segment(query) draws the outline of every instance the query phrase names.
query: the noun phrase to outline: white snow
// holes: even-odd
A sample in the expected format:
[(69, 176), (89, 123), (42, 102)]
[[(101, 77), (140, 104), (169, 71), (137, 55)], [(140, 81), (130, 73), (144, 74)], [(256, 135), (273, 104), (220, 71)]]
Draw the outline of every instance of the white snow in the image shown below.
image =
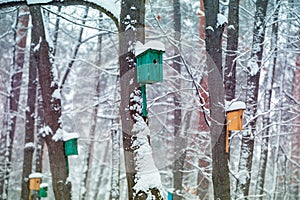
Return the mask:
[(259, 71), (260, 69), (257, 63), (257, 61), (254, 57), (249, 60), (247, 68), (249, 69), (249, 72), (251, 76), (255, 76)]
[(75, 133), (70, 133), (64, 132), (63, 135), (63, 140), (66, 141), (77, 138), (79, 138), (79, 134), (74, 132)]
[(209, 26), (205, 28), (208, 30), (214, 31), (213, 27)]
[(42, 4), (51, 2), (53, 0), (27, 0), (27, 4), (29, 5), (34, 4)]
[(60, 89), (55, 89), (55, 90), (52, 95), (53, 98), (57, 99), (61, 99), (61, 96)]
[(229, 101), (231, 102), (226, 101), (225, 104), (225, 108), (226, 112), (231, 111), (238, 110), (242, 110), (240, 109), (244, 110), (246, 109), (246, 105), (243, 101), (239, 101), (233, 100), (235, 101)]
[(33, 51), (35, 52), (39, 51), (41, 42), (42, 40), (41, 36), (39, 39), (39, 43), (34, 47)]
[(235, 30), (235, 29), (234, 25), (230, 25), (229, 24), (228, 29), (231, 29)]
[(42, 129), (41, 127), (40, 133), (44, 134), (41, 136), (45, 137), (47, 135), (53, 134), (53, 132), (51, 128), (47, 125), (44, 125)]
[(134, 110), (138, 112), (139, 113), (143, 112), (142, 111), (142, 100), (141, 95), (139, 90), (135, 89), (133, 93), (130, 94), (130, 102), (134, 102), (133, 103), (129, 108), (129, 110), (134, 111)]
[(102, 7), (106, 10), (113, 14), (115, 18), (119, 19), (120, 13), (120, 5), (117, 3), (115, 3), (120, 1), (108, 0), (84, 0), (84, 1), (93, 3)]
[(28, 142), (30, 143), (26, 143), (24, 149), (28, 149), (35, 148), (35, 146), (33, 142)]
[(217, 16), (217, 26), (221, 26), (225, 24), (226, 23), (228, 23), (228, 21), (226, 17), (227, 16), (222, 15), (224, 14), (218, 13)]
[(40, 186), (40, 188), (45, 188), (49, 186), (48, 183), (41, 183)]
[(43, 174), (37, 172), (35, 173), (31, 173), (29, 176), (29, 178), (42, 178), (43, 176)]
[(52, 137), (52, 140), (56, 142), (59, 141), (63, 140), (64, 133), (65, 133), (63, 129), (59, 128), (56, 132)]
[(149, 189), (155, 188), (159, 189), (162, 188), (161, 180), (159, 172), (154, 162), (152, 155), (152, 149), (148, 142), (148, 135), (150, 135), (150, 129), (144, 121), (142, 117), (136, 114), (135, 118), (136, 122), (133, 126), (132, 133), (136, 135), (137, 139), (133, 142), (132, 147), (135, 153), (136, 169), (137, 172), (136, 175), (134, 188), (136, 192), (142, 191), (146, 193), (149, 192)]
[(165, 51), (165, 47), (163, 43), (159, 41), (157, 41), (153, 40), (148, 42), (143, 45), (140, 41), (136, 42), (135, 51), (135, 55), (137, 56), (141, 54), (147, 50), (151, 49), (154, 50), (163, 51), (163, 52)]

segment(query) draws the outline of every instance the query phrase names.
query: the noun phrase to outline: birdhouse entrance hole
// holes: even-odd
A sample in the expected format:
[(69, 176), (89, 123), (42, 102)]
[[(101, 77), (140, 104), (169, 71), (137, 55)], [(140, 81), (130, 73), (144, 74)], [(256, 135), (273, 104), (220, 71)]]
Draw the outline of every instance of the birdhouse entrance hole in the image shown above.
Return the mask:
[(41, 173), (33, 173), (29, 175), (29, 189), (32, 190), (39, 190), (40, 188), (40, 186), (42, 175)]
[(163, 63), (162, 65), (163, 60), (164, 46), (165, 45), (160, 42), (156, 41), (150, 41), (144, 45), (139, 43), (136, 47), (136, 54), (137, 78), (137, 82), (143, 84), (149, 84), (157, 82), (162, 82), (163, 80)]

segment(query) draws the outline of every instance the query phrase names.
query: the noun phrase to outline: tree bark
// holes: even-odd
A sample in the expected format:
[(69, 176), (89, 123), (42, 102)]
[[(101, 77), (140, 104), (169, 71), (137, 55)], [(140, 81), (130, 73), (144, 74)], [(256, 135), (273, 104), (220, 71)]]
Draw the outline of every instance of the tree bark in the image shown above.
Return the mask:
[[(138, 41), (144, 44), (145, 38), (144, 22), (145, 20), (145, 0), (140, 1), (138, 0), (129, 0), (121, 2), (119, 42), (119, 53), (120, 75), (121, 97), (121, 104), (120, 109), (122, 128), (123, 145), (128, 192), (128, 199), (140, 199), (142, 200), (147, 199), (148, 195), (140, 191), (134, 191), (135, 179), (136, 174), (135, 151), (132, 147), (133, 142), (137, 139), (132, 130), (133, 126), (136, 121), (133, 117), (137, 115), (141, 116), (142, 105), (141, 102), (137, 102), (135, 97), (141, 98), (141, 88), (136, 79), (136, 64), (134, 52), (134, 44)], [(156, 188), (149, 188), (151, 193), (156, 196), (156, 199), (161, 199), (160, 191)]]
[(230, 0), (229, 3), (228, 25), (227, 32), (228, 32), (227, 37), (228, 35), (227, 42), (226, 57), (225, 64), (224, 77), (225, 93), (225, 97), (226, 101), (230, 101), (234, 99), (235, 98), (236, 76), (236, 62), (238, 46), (239, 30), (239, 0)]
[[(134, 199), (134, 193), (133, 188), (135, 183), (134, 178), (136, 173), (135, 169), (134, 154), (133, 150), (131, 148), (133, 142), (131, 132), (134, 122), (132, 115), (129, 109), (130, 101), (130, 96), (133, 92), (139, 88), (139, 84), (136, 81), (135, 56), (134, 55), (133, 48), (134, 42), (139, 41), (144, 43), (145, 39), (144, 27), (145, 1), (131, 0), (121, 2), (120, 24), (119, 43), (119, 52), (120, 74), (121, 100), (120, 112), (121, 116), (122, 130), (123, 144), (125, 164), (126, 174), (128, 189), (128, 199)], [(127, 15), (130, 15), (131, 19), (126, 19)], [(132, 84), (130, 84), (130, 79), (134, 80)], [(134, 19), (137, 23), (132, 23)]]
[(25, 6), (19, 8), (15, 34), (15, 40), (16, 44), (14, 48), (13, 67), (11, 74), (12, 75), (11, 80), (11, 84), (10, 88), (11, 88), (9, 100), (9, 111), (8, 128), (6, 142), (6, 152), (5, 156), (6, 158), (5, 162), (6, 166), (5, 171), (5, 176), (3, 186), (4, 184), (4, 193), (2, 198), (7, 200), (8, 196), (9, 178), (11, 169), (12, 155), (14, 139), (16, 127), (20, 94), (20, 91), (22, 82), (22, 78), (24, 62), (26, 46), (29, 17), (28, 8)]
[(225, 115), (224, 104), (225, 92), (223, 87), (222, 58), (222, 35), (224, 27), (217, 23), (217, 15), (219, 11), (219, 0), (204, 0), (206, 29), (206, 47), (207, 57), (208, 85), (210, 97), (210, 112), (211, 124), (210, 128), (211, 136), (212, 160), (212, 175), (214, 194), (214, 199), (221, 199), (223, 200), (230, 199), (230, 186), (228, 162), (228, 154), (225, 153)]
[(111, 129), (112, 147), (112, 166), (111, 185), (110, 200), (119, 200), (120, 196), (120, 188), (119, 190), (120, 184), (120, 136), (119, 132), (118, 127), (112, 127)]
[[(186, 156), (185, 148), (187, 141), (185, 136), (181, 134), (181, 125), (182, 125), (181, 121), (182, 119), (180, 93), (178, 92), (173, 95), (174, 108), (175, 106), (174, 115), (174, 145), (175, 159), (173, 167), (173, 185), (175, 192), (173, 195), (173, 200), (181, 200), (183, 193), (182, 189), (183, 175), (184, 163)], [(174, 37), (175, 41), (175, 49), (173, 63), (173, 67), (177, 77), (174, 84), (174, 88), (180, 90), (181, 86), (180, 76), (181, 72), (181, 59), (180, 55), (181, 37), (181, 15), (180, 0), (173, 0), (174, 23), (174, 27), (175, 33)]]
[[(91, 169), (93, 161), (93, 155), (95, 143), (95, 141), (94, 143), (96, 131), (97, 121), (98, 117), (97, 116), (99, 108), (99, 103), (96, 103), (93, 109), (92, 118), (91, 122), (92, 124), (90, 128), (89, 137), (91, 141), (88, 147), (88, 152), (84, 165), (88, 165), (84, 175), (85, 176), (83, 181), (84, 181), (86, 189), (82, 196), (82, 199), (89, 199), (90, 186), (91, 182), (92, 174), (92, 170)], [(96, 84), (95, 91), (95, 101), (98, 101), (100, 96), (100, 72), (97, 68), (95, 71), (96, 76), (95, 79)], [(97, 66), (101, 66), (101, 62), (102, 42), (102, 35), (98, 36), (98, 45), (97, 49), (98, 55), (96, 64)], [(99, 25), (101, 25), (100, 23), (99, 21)], [(102, 17), (101, 15), (100, 18)]]
[(247, 77), (246, 108), (245, 114), (250, 121), (247, 127), (248, 130), (244, 132), (243, 136), (240, 156), (239, 167), (239, 176), (237, 181), (237, 185), (236, 194), (238, 198), (247, 197), (249, 193), (250, 184), (251, 176), (252, 162), (254, 146), (254, 140), (256, 128), (256, 124), (257, 118), (256, 119), (258, 92), (259, 86), (260, 70), (262, 63), (263, 46), (265, 30), (265, 19), (268, 2), (268, 0), (262, 0), (256, 2), (256, 10), (254, 22), (253, 39), (251, 53), (249, 62), (247, 68), (248, 72)]
[[(34, 149), (35, 121), (36, 113), (35, 115), (35, 110), (37, 90), (37, 64), (34, 58), (33, 59), (34, 50), (32, 45), (30, 48), (30, 54), (29, 73), (27, 93), (27, 106), (25, 120), (25, 146), (23, 155), (24, 161), (23, 160), (22, 180), (21, 199), (26, 200), (27, 200), (30, 192), (29, 187), (29, 178), (28, 180), (29, 175), (32, 171), (32, 164)], [(29, 10), (26, 6), (26, 12), (29, 12)]]
[(68, 174), (67, 165), (67, 158), (64, 153), (64, 144), (61, 138), (57, 138), (57, 141), (54, 140), (53, 136), (59, 128), (61, 128), (60, 120), (61, 114), (61, 101), (56, 95), (52, 95), (58, 90), (58, 84), (54, 80), (54, 75), (52, 71), (52, 65), (49, 58), (49, 48), (48, 44), (46, 40), (42, 14), (39, 6), (30, 6), (30, 11), (32, 18), (32, 23), (33, 27), (32, 34), (32, 45), (34, 45), (34, 57), (38, 65), (38, 71), (39, 81), (41, 88), (41, 92), (43, 100), (44, 116), (44, 127), (49, 130), (46, 133), (45, 140), (48, 147), (49, 158), (52, 177), (52, 183), (54, 194), (56, 199), (66, 200), (71, 199), (71, 183), (67, 181)]
[(275, 77), (275, 73), (277, 62), (278, 49), (277, 45), (278, 39), (278, 17), (280, 5), (279, 4), (279, 0), (274, 0), (273, 4), (275, 9), (274, 13), (273, 20), (271, 35), (271, 52), (273, 52), (272, 58), (272, 62), (269, 67), (266, 78), (266, 90), (264, 98), (264, 113), (267, 113), (263, 117), (263, 129), (261, 148), (261, 155), (260, 159), (259, 168), (258, 179), (256, 187), (256, 193), (261, 197), (259, 198), (263, 200), (264, 186), (268, 160), (269, 138), (270, 129), (269, 126), (271, 122), (271, 117), (269, 112), (271, 107), (271, 101), (273, 90), (273, 86)]

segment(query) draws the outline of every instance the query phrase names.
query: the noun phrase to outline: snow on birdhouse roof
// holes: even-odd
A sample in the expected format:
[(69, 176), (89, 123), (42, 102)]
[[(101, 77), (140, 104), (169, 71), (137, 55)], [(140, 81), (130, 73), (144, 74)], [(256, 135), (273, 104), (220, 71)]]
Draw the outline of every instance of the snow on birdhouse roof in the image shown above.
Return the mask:
[(29, 176), (29, 178), (42, 178), (43, 176), (43, 174), (36, 172), (35, 173), (31, 173)]
[(147, 42), (143, 45), (142, 43), (138, 41), (136, 44), (135, 51), (135, 55), (137, 56), (150, 49), (159, 51), (163, 51), (163, 52), (165, 51), (165, 47), (163, 43), (159, 41), (153, 41), (155, 40)]
[(41, 183), (40, 186), (40, 188), (45, 188), (49, 186), (48, 183)]
[(77, 133), (70, 133), (64, 132), (63, 135), (63, 140), (66, 141), (73, 139), (79, 138), (79, 134)]
[(232, 101), (234, 102), (230, 101), (232, 102), (226, 102), (225, 104), (225, 108), (226, 112), (237, 110), (245, 110), (246, 108), (246, 104), (242, 101)]

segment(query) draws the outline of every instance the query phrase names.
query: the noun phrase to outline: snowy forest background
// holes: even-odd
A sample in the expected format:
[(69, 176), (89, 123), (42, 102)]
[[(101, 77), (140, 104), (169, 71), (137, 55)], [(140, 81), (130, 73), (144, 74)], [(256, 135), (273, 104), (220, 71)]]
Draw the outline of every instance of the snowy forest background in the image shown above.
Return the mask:
[[(152, 195), (159, 199), (167, 199), (172, 192), (174, 199), (278, 199), (300, 199), (300, 193), (300, 81), (300, 3), (296, 0), (262, 0), (257, 2), (250, 0), (233, 1), (171, 0), (167, 1), (151, 0), (145, 2), (145, 41), (161, 41), (165, 46), (163, 66), (164, 82), (147, 85), (147, 99), (151, 145), (154, 162), (160, 176), (152, 176), (141, 190), (146, 196), (140, 195), (136, 188), (130, 186), (129, 175), (124, 155), (124, 136), (122, 132), (121, 112), (126, 109), (121, 102), (124, 94), (121, 90), (122, 76), (128, 78), (130, 83), (135, 80), (131, 73), (119, 74), (122, 67), (120, 44), (122, 35), (131, 30), (138, 35), (140, 27), (134, 27), (137, 21), (130, 13), (143, 8), (130, 6), (126, 11), (123, 1), (86, 1), (91, 4), (73, 5), (69, 2), (50, 5), (49, 1), (28, 1), (32, 4), (43, 3), (30, 9), (24, 2), (1, 0), (0, 5), (0, 88), (1, 133), (0, 138), (0, 199), (27, 199), (30, 192), (36, 200), (36, 191), (28, 191), (28, 175), (32, 172), (39, 172), (43, 174), (42, 182), (49, 184), (47, 199), (59, 199), (71, 199), (69, 195), (55, 194), (57, 185), (52, 180), (64, 180), (63, 192), (71, 189), (72, 199), (128, 199), (131, 190), (136, 199), (152, 199)], [(58, 108), (57, 115), (62, 128), (50, 129), (47, 123), (44, 92), (42, 88), (46, 75), (41, 77), (41, 69), (32, 60), (43, 60), (43, 38), (48, 43), (49, 73), (56, 88), (48, 93)], [(239, 100), (246, 102), (243, 131), (231, 131), (229, 154), (225, 153), (225, 109), (224, 100), (231, 101)], [(48, 146), (61, 141), (62, 134), (79, 133), (78, 146), (79, 155), (67, 157), (70, 172), (66, 172), (66, 161), (57, 156), (49, 159)], [(213, 78), (210, 69), (212, 59), (219, 70), (221, 79)], [(51, 171), (51, 161), (57, 166), (56, 171), (63, 171), (56, 178)], [(129, 5), (144, 5), (140, 1), (126, 0)], [(139, 39), (128, 41), (131, 49)], [(55, 155), (63, 145), (52, 147)], [(221, 127), (217, 137), (213, 134), (217, 126)], [(218, 54), (221, 59), (217, 63), (214, 56)], [(238, 42), (238, 48), (234, 49), (233, 41)], [(210, 16), (215, 16), (212, 27)], [(92, 4), (100, 4), (99, 9)], [(122, 31), (122, 23), (127, 25)], [(219, 100), (215, 103), (216, 94)]]

